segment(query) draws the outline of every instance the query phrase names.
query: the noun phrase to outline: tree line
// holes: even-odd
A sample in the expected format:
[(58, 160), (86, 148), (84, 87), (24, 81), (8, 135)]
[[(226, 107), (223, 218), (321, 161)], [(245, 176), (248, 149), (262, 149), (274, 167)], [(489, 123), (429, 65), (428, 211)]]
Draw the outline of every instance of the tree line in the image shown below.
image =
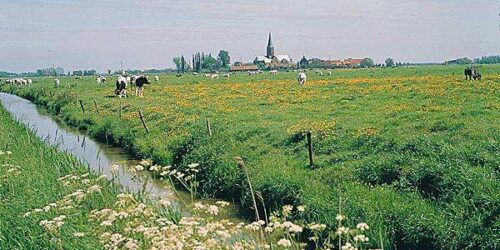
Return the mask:
[(466, 57), (454, 59), (455, 60), (450, 60), (445, 62), (445, 64), (452, 64), (463, 65), (476, 63), (477, 64), (495, 64), (500, 63), (500, 55), (495, 55), (497, 56), (484, 56), (480, 58), (471, 59)]
[(230, 62), (230, 56), (228, 50), (220, 50), (217, 56), (217, 58), (213, 57), (211, 53), (206, 54), (203, 52), (198, 52), (192, 55), (192, 59), (188, 61), (183, 55), (179, 56), (173, 58), (173, 61), (176, 66), (176, 70), (179, 72), (193, 71), (200, 72), (205, 70), (208, 71), (224, 69), (228, 69)]

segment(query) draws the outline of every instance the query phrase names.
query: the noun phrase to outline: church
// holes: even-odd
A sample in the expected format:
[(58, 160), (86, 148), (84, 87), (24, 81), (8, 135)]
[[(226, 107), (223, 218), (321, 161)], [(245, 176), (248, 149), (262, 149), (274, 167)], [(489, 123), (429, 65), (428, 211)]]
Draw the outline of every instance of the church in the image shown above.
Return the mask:
[(257, 56), (254, 61), (254, 64), (263, 64), (269, 67), (287, 67), (291, 66), (292, 62), (291, 58), (287, 55), (275, 55), (275, 52), (274, 47), (272, 41), (271, 33), (269, 33), (269, 36), (267, 46), (267, 51), (266, 56)]

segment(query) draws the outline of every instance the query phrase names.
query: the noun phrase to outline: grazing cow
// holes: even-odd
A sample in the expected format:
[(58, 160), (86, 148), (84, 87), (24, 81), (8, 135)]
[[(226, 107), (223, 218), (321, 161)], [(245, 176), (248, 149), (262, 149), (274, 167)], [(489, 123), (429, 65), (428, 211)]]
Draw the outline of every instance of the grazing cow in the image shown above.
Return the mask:
[(204, 74), (203, 76), (207, 78), (210, 78), (211, 76), (211, 74)]
[(473, 68), (471, 69), (472, 71), (472, 78), (475, 80), (481, 80), (482, 76), (481, 72), (480, 74), (479, 71), (477, 69)]
[(466, 67), (464, 70), (465, 79), (468, 80), (472, 80), (472, 69), (470, 67)]
[(299, 73), (297, 76), (298, 83), (300, 86), (304, 86), (306, 82), (307, 78), (305, 73)]
[(272, 75), (277, 75), (278, 71), (276, 70), (272, 70), (268, 72)]
[(145, 84), (149, 84), (149, 81), (146, 76), (142, 75), (139, 75), (135, 80), (135, 84), (137, 88), (136, 89), (136, 96), (142, 97), (143, 96), (144, 86)]
[(105, 84), (106, 82), (106, 78), (103, 76), (99, 76), (96, 78), (96, 82), (101, 85), (101, 84)]
[(60, 80), (59, 79), (55, 79), (54, 81), (55, 85), (56, 88), (60, 86)]
[(229, 75), (231, 74), (227, 73), (223, 75), (224, 78), (228, 78), (231, 76)]
[(209, 77), (213, 79), (218, 79), (219, 77), (219, 75), (217, 74), (213, 74)]
[(331, 73), (333, 72), (329, 71), (326, 73), (330, 76), (333, 74)]
[(196, 76), (199, 74), (196, 72), (191, 73)]
[(122, 76), (119, 76), (116, 81), (116, 84), (115, 95), (117, 95), (121, 98), (127, 98), (127, 95), (126, 90), (128, 81), (126, 77)]
[(159, 80), (159, 76), (155, 76), (155, 82), (158, 83), (160, 79)]
[(32, 79), (27, 79), (27, 81), (28, 85), (32, 85), (32, 81), (33, 83)]
[(135, 84), (136, 82), (137, 77), (138, 79), (138, 75), (132, 75), (131, 78), (131, 83), (130, 81), (131, 85), (136, 86)]
[(28, 83), (26, 79), (22, 78), (14, 78), (13, 81), (13, 83), (19, 86), (22, 85), (27, 85)]

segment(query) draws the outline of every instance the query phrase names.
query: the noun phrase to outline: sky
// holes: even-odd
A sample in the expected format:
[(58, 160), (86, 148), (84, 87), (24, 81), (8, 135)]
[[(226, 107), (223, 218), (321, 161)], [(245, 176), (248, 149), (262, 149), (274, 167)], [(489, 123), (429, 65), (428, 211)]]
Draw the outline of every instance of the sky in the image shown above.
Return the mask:
[(232, 61), (252, 61), (256, 56), (265, 54), (268, 33), (272, 32), (276, 54), (289, 54), (296, 62), (301, 56), (338, 59), (350, 57), (356, 58), (371, 57), (377, 62), (383, 62), (387, 57), (406, 62), (439, 62), (460, 57), (475, 57), (500, 54), (500, 0), (280, 0), (220, 0), (166, 1), (98, 0), (0, 0), (0, 71), (18, 72), (31, 71), (41, 68), (59, 66), (66, 70), (87, 69), (96, 69), (100, 72), (119, 69), (121, 60), (125, 69), (144, 69), (173, 67), (172, 57), (183, 54), (188, 58), (197, 51), (211, 52), (216, 55), (220, 49), (229, 50)]

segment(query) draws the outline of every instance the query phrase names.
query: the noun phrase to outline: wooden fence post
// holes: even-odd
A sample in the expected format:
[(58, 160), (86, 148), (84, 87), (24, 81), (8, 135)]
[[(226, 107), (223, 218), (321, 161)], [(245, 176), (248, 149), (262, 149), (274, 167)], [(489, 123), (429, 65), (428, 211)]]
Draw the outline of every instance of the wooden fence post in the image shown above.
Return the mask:
[(93, 99), (96, 110), (97, 114), (100, 115), (100, 114), (99, 110), (98, 105), (95, 99), (94, 100)]
[(122, 114), (123, 110), (122, 112), (123, 109), (122, 104), (122, 100), (120, 99), (119, 113), (119, 117), (122, 118)]
[(84, 105), (82, 100), (78, 100), (79, 102), (83, 113), (85, 113)]
[(209, 137), (210, 137), (212, 136), (212, 132), (209, 118), (206, 118), (206, 124), (208, 132)]
[(307, 137), (308, 150), (309, 156), (309, 164), (310, 168), (314, 168), (314, 160), (313, 145), (311, 133), (309, 130), (306, 135)]
[(140, 110), (139, 112), (138, 110), (140, 118), (143, 125), (147, 133), (149, 133), (149, 130), (145, 122), (145, 121), (142, 111)]

